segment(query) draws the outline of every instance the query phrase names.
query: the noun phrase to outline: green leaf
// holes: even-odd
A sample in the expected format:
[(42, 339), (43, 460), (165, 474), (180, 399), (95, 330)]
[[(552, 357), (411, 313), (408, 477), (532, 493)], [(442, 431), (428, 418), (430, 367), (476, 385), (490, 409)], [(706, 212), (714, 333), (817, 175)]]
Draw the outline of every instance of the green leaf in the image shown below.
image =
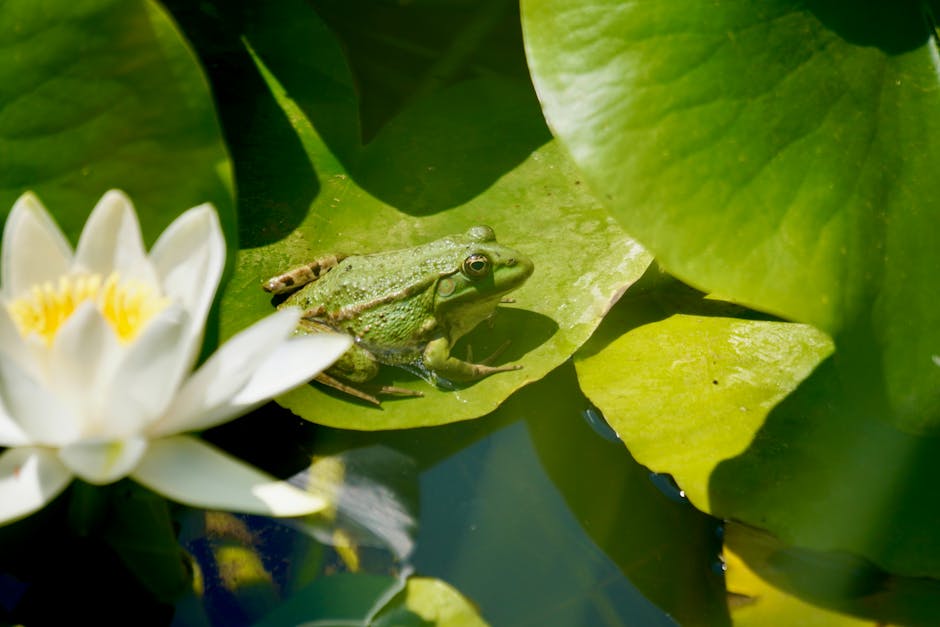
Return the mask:
[(709, 498), (714, 512), (769, 529), (784, 542), (814, 550), (850, 552), (870, 560), (887, 571), (904, 575), (940, 578), (940, 539), (935, 532), (940, 524), (940, 503), (930, 497), (940, 470), (937, 440), (906, 434), (863, 412), (864, 397), (857, 399), (858, 406), (848, 410), (833, 401), (846, 392), (836, 373), (839, 353), (828, 359), (769, 415), (750, 446), (743, 453), (716, 466), (709, 482)]
[(156, 3), (109, 0), (39, 3), (28, 0), (11, 0), (0, 5), (0, 22), (6, 26), (0, 34), (0, 143), (3, 165), (0, 169), (0, 212), (7, 212), (16, 197), (26, 190), (35, 191), (74, 241), (94, 203), (111, 187), (127, 191), (138, 210), (146, 237), (151, 243), (166, 225), (187, 208), (211, 200), (216, 206), (231, 243), (234, 233), (234, 209), (228, 185), (229, 166), (209, 91), (198, 64), (174, 25)]
[(702, 298), (700, 294), (667, 279), (646, 290), (647, 278), (631, 291), (615, 306), (599, 331), (577, 356), (576, 365), (583, 392), (599, 407), (637, 461), (657, 472), (670, 473), (696, 506), (721, 517), (730, 512), (714, 508), (708, 493), (715, 466), (747, 449), (772, 408), (798, 385), (832, 349), (829, 337), (808, 325), (767, 320), (751, 320), (734, 317), (745, 312), (739, 307)]
[(267, 625), (321, 625), (325, 627), (349, 625), (396, 627), (435, 625), (442, 627), (485, 627), (486, 623), (481, 619), (471, 604), (449, 585), (438, 580), (423, 578), (411, 578), (405, 583), (391, 576), (344, 573), (320, 578), (297, 592), (256, 624), (260, 627)]
[(726, 549), (725, 555), (727, 567), (728, 602), (736, 627), (760, 627), (766, 625), (802, 625), (808, 627), (870, 627), (874, 624), (869, 620), (863, 620), (817, 607), (768, 583), (753, 570), (732, 550)]
[(437, 627), (486, 627), (487, 623), (481, 618), (471, 603), (452, 587), (440, 580), (420, 577), (409, 578), (404, 590), (369, 623), (374, 627), (422, 627), (433, 624)]
[(935, 440), (903, 433), (863, 411), (843, 411), (845, 388), (834, 373), (838, 357), (825, 335), (806, 325), (769, 320), (744, 319), (747, 310), (708, 299), (680, 285), (645, 279), (621, 300), (581, 352), (577, 367), (583, 391), (597, 404), (638, 461), (659, 472), (670, 472), (695, 505), (718, 517), (742, 521), (771, 530), (782, 542), (816, 551), (843, 551), (863, 557), (889, 572), (913, 576), (940, 576), (940, 545), (935, 532), (940, 522), (940, 504), (927, 497), (940, 470)]
[(895, 576), (885, 572), (867, 561), (846, 553), (826, 553), (788, 546), (766, 533), (734, 523), (728, 523), (726, 537), (727, 585), (730, 596), (729, 600), (735, 625), (797, 624), (802, 625), (935, 625), (940, 619), (940, 609), (936, 602), (940, 589), (940, 581), (921, 578)]
[(447, 2), (437, 0), (402, 3), (389, 3), (382, 0), (364, 0), (352, 3), (341, 0), (314, 0), (313, 5), (343, 43), (356, 81), (364, 139), (369, 140), (407, 104), (443, 87), (474, 78), (493, 76), (528, 81), (528, 72), (519, 34), (518, 3), (513, 0), (454, 0)]
[[(244, 108), (222, 114), (228, 121), (261, 109), (290, 123), (297, 136), (285, 146), (274, 141), (267, 128), (244, 127), (245, 152), (235, 151), (236, 161), (294, 158), (296, 166), (269, 171), (271, 193), (283, 203), (267, 211), (247, 203), (241, 212), (250, 247), (241, 251), (221, 309), (223, 335), (230, 335), (272, 311), (271, 300), (259, 287), (266, 278), (325, 253), (379, 251), (415, 245), (483, 223), (493, 226), (501, 242), (519, 249), (534, 258), (535, 275), (513, 295), (517, 303), (500, 311), (491, 330), (484, 325), (466, 339), (476, 355), (488, 355), (507, 340), (513, 341), (499, 361), (523, 364), (523, 370), (495, 375), (459, 391), (438, 390), (402, 371), (388, 368), (380, 382), (419, 389), (426, 397), (385, 401), (379, 410), (307, 385), (282, 397), (279, 402), (309, 420), (345, 428), (378, 429), (424, 426), (478, 417), (492, 410), (518, 387), (538, 379), (565, 360), (591, 333), (617, 294), (640, 275), (651, 259), (616, 223), (588, 192), (562, 150), (548, 140), (531, 87), (496, 76), (462, 82), (427, 95), (397, 115), (369, 145), (351, 156), (346, 147), (336, 157), (319, 133), (349, 119), (348, 110), (326, 107), (319, 94), (343, 92), (345, 66), (337, 65), (337, 54), (309, 58), (304, 49), (290, 56), (290, 35), (300, 38), (299, 24), (309, 25), (307, 41), (321, 41), (325, 33), (306, 4), (267, 6), (246, 37), (250, 48), (235, 65), (252, 58), (276, 101), (275, 107), (264, 93), (254, 94), (259, 100), (230, 104)], [(308, 68), (325, 60), (327, 65), (298, 77), (298, 67)], [(215, 74), (213, 79), (225, 84), (228, 75)], [(333, 138), (330, 146), (342, 146), (345, 140)], [(342, 99), (330, 96), (334, 107)], [(456, 355), (467, 349), (458, 344)]]
[(936, 63), (937, 33), (924, 1), (890, 5), (880, 2), (842, 3), (829, 0), (707, 4), (678, 0), (654, 3), (553, 0), (523, 3), (530, 67), (550, 125), (629, 231), (652, 250), (671, 273), (710, 292), (827, 330), (846, 357), (836, 368), (850, 394), (867, 397), (866, 410), (912, 433), (940, 429), (940, 310), (933, 289), (940, 266), (940, 178), (935, 175), (940, 162), (940, 84)]

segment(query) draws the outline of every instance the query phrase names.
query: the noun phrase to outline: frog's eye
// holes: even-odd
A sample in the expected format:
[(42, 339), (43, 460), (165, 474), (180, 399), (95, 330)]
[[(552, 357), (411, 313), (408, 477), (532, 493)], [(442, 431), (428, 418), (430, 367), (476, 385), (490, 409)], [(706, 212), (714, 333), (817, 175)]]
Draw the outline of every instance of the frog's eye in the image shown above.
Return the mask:
[(479, 278), (488, 274), (490, 267), (490, 261), (485, 255), (479, 254), (472, 254), (465, 259), (463, 263), (463, 271), (469, 278)]

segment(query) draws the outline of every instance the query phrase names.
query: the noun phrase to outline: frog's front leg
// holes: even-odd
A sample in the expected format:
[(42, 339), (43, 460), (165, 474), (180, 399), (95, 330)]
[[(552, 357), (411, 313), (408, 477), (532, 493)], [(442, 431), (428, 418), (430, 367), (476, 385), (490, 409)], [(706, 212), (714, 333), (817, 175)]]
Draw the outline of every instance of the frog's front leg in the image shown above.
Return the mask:
[(490, 366), (482, 363), (474, 363), (456, 358), (450, 354), (451, 346), (448, 338), (443, 337), (430, 341), (423, 352), (423, 361), (425, 366), (436, 375), (444, 379), (455, 382), (465, 382), (474, 381), (496, 373), (522, 369), (521, 365)]

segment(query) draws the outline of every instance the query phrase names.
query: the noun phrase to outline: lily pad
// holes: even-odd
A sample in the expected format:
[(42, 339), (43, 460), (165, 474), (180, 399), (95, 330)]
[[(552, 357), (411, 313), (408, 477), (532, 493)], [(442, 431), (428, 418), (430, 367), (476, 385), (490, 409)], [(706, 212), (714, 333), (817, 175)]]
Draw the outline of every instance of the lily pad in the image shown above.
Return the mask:
[(734, 317), (744, 312), (741, 307), (707, 299), (676, 282), (664, 281), (656, 289), (631, 291), (610, 314), (600, 330), (576, 357), (576, 367), (583, 392), (597, 405), (637, 461), (657, 472), (670, 473), (688, 497), (698, 508), (722, 517), (735, 512), (714, 508), (709, 493), (711, 477), (718, 464), (747, 450), (771, 409), (791, 392), (833, 350), (828, 336), (808, 325), (771, 320), (757, 320)]
[[(351, 82), (334, 54), (315, 57), (287, 53), (271, 32), (257, 29), (289, 22), (295, 36), (303, 23), (321, 48), (326, 33), (312, 12), (291, 4), (291, 11), (275, 9), (245, 38), (252, 49), (241, 54), (257, 63), (256, 74), (265, 80), (275, 101), (257, 105), (289, 122), (296, 136), (291, 146), (310, 178), (298, 180), (294, 175), (301, 167), (271, 173), (268, 183), (284, 204), (266, 212), (251, 206), (241, 208), (242, 230), (257, 233), (255, 246), (239, 252), (236, 270), (221, 304), (222, 336), (230, 335), (273, 310), (272, 299), (259, 288), (264, 279), (329, 252), (362, 253), (413, 246), (481, 224), (493, 226), (500, 242), (523, 251), (535, 261), (535, 274), (513, 296), (516, 302), (498, 312), (492, 328), (483, 325), (466, 339), (476, 355), (487, 355), (511, 339), (499, 362), (522, 364), (523, 370), (497, 374), (458, 391), (438, 389), (402, 370), (386, 368), (380, 381), (421, 391), (425, 398), (386, 400), (379, 409), (308, 384), (277, 400), (308, 420), (339, 427), (370, 430), (434, 425), (477, 417), (489, 412), (520, 386), (538, 379), (565, 360), (588, 337), (619, 293), (641, 275), (651, 256), (630, 238), (587, 190), (564, 152), (548, 139), (531, 86), (496, 76), (465, 81), (421, 97), (390, 121), (369, 145), (352, 155), (347, 148), (335, 155), (319, 130), (349, 121), (349, 110), (318, 100), (320, 92), (334, 95)], [(235, 153), (235, 159), (285, 159), (279, 144), (272, 142), (266, 128), (248, 128), (253, 155)], [(330, 65), (306, 73), (303, 84), (289, 68), (317, 66), (324, 58)], [(441, 141), (448, 129), (460, 129), (453, 141)], [(454, 350), (461, 356), (467, 347), (459, 345)]]
[(726, 548), (725, 555), (727, 570), (726, 578), (729, 595), (728, 604), (736, 627), (760, 627), (766, 625), (801, 625), (805, 627), (872, 627), (875, 623), (815, 606), (768, 583), (753, 570), (732, 550)]
[(864, 409), (905, 431), (930, 434), (940, 429), (940, 305), (935, 297), (936, 276), (940, 269), (940, 178), (935, 175), (940, 162), (940, 81), (936, 69), (937, 32), (925, 2), (893, 5), (872, 1), (848, 4), (825, 0), (708, 4), (678, 0), (649, 4), (612, 0), (523, 2), (530, 67), (550, 125), (627, 229), (652, 250), (670, 272), (699, 288), (793, 320), (813, 324), (831, 334), (846, 358), (835, 364), (849, 395), (869, 398)]
[(892, 574), (940, 577), (940, 548), (935, 530), (940, 524), (940, 506), (928, 494), (940, 469), (935, 440), (904, 433), (863, 411), (864, 397), (851, 402), (843, 396), (848, 386), (835, 373), (838, 356), (826, 335), (806, 325), (772, 320), (742, 308), (706, 298), (681, 284), (644, 280), (617, 304), (575, 362), (583, 390), (598, 406), (638, 461), (657, 471), (671, 473), (696, 506), (719, 517), (743, 521), (772, 531), (784, 543), (816, 551), (842, 551), (863, 557)]
[(234, 208), (229, 188), (229, 165), (208, 86), (190, 49), (162, 8), (154, 2), (103, 0), (41, 4), (26, 0), (11, 0), (0, 5), (0, 21), (5, 25), (0, 40), (4, 53), (0, 62), (0, 154), (4, 154), (0, 177), (0, 212), (6, 213), (22, 191), (34, 190), (67, 232), (76, 238), (91, 208), (108, 189), (119, 188), (127, 192), (137, 206), (145, 236), (151, 243), (173, 218), (192, 206), (210, 201), (217, 207), (231, 247), (234, 241)]
[[(940, 512), (931, 498), (940, 421), (940, 306), (935, 296), (940, 260), (940, 189), (937, 109), (940, 104), (936, 58), (935, 3), (838, 3), (823, 0), (706, 4), (674, 0), (656, 3), (548, 1), (522, 4), (530, 66), (549, 124), (628, 230), (652, 250), (667, 269), (687, 282), (724, 298), (821, 328), (833, 338), (835, 351), (799, 386), (814, 364), (809, 359), (777, 373), (762, 367), (754, 391), (778, 406), (763, 418), (743, 414), (722, 400), (711, 417), (703, 406), (708, 371), (701, 370), (694, 381), (704, 396), (643, 414), (650, 431), (665, 422), (689, 446), (688, 457), (707, 460), (683, 486), (713, 513), (770, 529), (783, 541), (816, 550), (847, 550), (898, 574), (940, 576), (940, 548), (934, 539)], [(694, 353), (706, 358), (710, 351), (674, 321), (663, 323), (662, 355), (650, 362), (661, 368)], [(692, 439), (707, 426), (716, 435), (735, 433), (737, 457), (714, 464), (735, 450), (712, 451), (710, 439)], [(657, 466), (678, 475), (689, 470), (676, 454)], [(624, 337), (624, 347), (651, 333), (639, 328)], [(620, 369), (620, 381), (629, 386), (639, 375)], [(719, 354), (734, 354), (726, 341)], [(666, 395), (688, 396), (679, 387)]]
[(940, 610), (936, 602), (940, 589), (940, 581), (923, 578), (904, 577), (888, 574), (862, 558), (843, 552), (829, 553), (788, 546), (767, 533), (735, 523), (728, 523), (726, 536), (727, 586), (730, 595), (729, 601), (735, 625), (766, 625), (770, 624), (839, 626), (884, 625), (935, 625), (940, 619)]
[(486, 627), (487, 623), (479, 615), (473, 604), (447, 583), (437, 579), (414, 577), (408, 579), (403, 591), (373, 619), (371, 624), (377, 627), (422, 627), (429, 624), (441, 627)]
[(342, 573), (317, 579), (297, 592), (257, 623), (259, 627), (290, 624), (314, 624), (328, 626), (353, 625), (391, 626), (400, 627), (434, 625), (445, 627), (484, 627), (488, 624), (481, 619), (472, 604), (450, 586), (440, 580), (425, 578), (409, 578), (406, 582), (391, 576)]

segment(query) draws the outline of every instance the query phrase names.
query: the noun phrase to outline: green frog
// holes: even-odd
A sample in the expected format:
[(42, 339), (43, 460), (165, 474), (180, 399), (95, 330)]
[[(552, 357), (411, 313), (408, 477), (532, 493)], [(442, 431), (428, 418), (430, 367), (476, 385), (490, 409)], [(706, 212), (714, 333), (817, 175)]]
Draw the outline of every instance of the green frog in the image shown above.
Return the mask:
[[(297, 332), (339, 331), (355, 337), (355, 343), (332, 367), (318, 377), (318, 381), (378, 405), (376, 396), (365, 391), (362, 386), (376, 376), (382, 364), (401, 366), (442, 387), (478, 380), (495, 373), (519, 369), (520, 365), (493, 366), (460, 359), (449, 354), (455, 343), (480, 323), (491, 318), (506, 295), (521, 286), (533, 272), (533, 262), (522, 253), (497, 243), (494, 230), (487, 226), (474, 226), (463, 234), (449, 236), (412, 248), (361, 255), (331, 254), (266, 281), (262, 287), (272, 294), (292, 293), (278, 307), (296, 307), (304, 310)], [(420, 395), (420, 393), (387, 385), (376, 390), (380, 393)]]

